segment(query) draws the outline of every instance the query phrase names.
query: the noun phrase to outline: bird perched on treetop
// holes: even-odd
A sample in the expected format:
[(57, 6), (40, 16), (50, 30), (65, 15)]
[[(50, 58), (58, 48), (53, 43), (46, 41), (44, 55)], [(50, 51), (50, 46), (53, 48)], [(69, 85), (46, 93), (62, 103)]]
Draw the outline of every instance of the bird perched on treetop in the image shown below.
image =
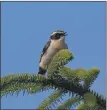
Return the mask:
[(62, 49), (68, 49), (68, 47), (66, 43), (65, 44), (65, 40), (66, 32), (65, 32), (61, 30), (57, 30), (57, 31), (52, 32), (50, 36), (50, 39), (44, 47), (42, 51), (42, 52), (39, 63), (39, 70), (38, 74), (40, 74), (44, 75), (45, 74), (47, 70), (49, 65), (56, 53)]

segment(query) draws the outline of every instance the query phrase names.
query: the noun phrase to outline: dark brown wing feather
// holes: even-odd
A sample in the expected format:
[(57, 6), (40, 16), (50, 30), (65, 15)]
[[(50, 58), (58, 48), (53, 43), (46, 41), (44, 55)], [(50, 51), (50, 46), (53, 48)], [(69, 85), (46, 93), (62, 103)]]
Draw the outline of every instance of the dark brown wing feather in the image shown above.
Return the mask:
[(41, 62), (41, 59), (42, 57), (45, 53), (50, 45), (51, 41), (48, 41), (44, 47), (42, 51), (42, 53), (40, 57), (40, 61), (38, 62)]

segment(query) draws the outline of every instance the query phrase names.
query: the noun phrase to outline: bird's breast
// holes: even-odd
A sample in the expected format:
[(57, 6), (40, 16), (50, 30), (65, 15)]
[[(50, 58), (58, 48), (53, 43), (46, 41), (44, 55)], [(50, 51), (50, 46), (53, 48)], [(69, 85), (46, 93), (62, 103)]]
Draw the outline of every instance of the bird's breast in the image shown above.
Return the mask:
[(45, 68), (45, 66), (48, 66), (56, 53), (60, 50), (57, 49), (52, 47), (49, 47), (47, 51), (42, 57), (40, 64), (41, 67)]
[(57, 45), (53, 44), (55, 45), (50, 45), (50, 46), (46, 52), (42, 57), (40, 64), (41, 67), (45, 68), (45, 66), (48, 66), (52, 60), (56, 53), (62, 49), (66, 48), (65, 45), (61, 44), (55, 44)]

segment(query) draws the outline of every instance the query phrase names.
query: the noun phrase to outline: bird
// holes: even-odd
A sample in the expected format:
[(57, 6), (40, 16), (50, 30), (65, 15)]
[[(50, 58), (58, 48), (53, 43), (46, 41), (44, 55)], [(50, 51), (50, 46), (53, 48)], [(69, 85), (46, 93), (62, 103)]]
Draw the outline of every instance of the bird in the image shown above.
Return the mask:
[(39, 65), (39, 69), (38, 74), (45, 75), (49, 66), (49, 65), (51, 62), (53, 58), (56, 54), (58, 52), (62, 49), (68, 49), (68, 47), (66, 43), (65, 42), (65, 36), (68, 34), (62, 30), (57, 30), (51, 33), (49, 41), (47, 42), (42, 51), (42, 53), (40, 57)]

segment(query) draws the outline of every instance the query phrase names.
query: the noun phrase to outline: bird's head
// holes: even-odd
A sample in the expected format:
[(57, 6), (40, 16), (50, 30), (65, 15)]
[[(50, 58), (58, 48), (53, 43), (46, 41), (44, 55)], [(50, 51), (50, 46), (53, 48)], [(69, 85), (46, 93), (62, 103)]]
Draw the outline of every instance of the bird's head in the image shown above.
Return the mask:
[(64, 40), (66, 35), (67, 35), (66, 32), (65, 32), (61, 30), (57, 30), (57, 31), (52, 32), (50, 38), (52, 40)]

